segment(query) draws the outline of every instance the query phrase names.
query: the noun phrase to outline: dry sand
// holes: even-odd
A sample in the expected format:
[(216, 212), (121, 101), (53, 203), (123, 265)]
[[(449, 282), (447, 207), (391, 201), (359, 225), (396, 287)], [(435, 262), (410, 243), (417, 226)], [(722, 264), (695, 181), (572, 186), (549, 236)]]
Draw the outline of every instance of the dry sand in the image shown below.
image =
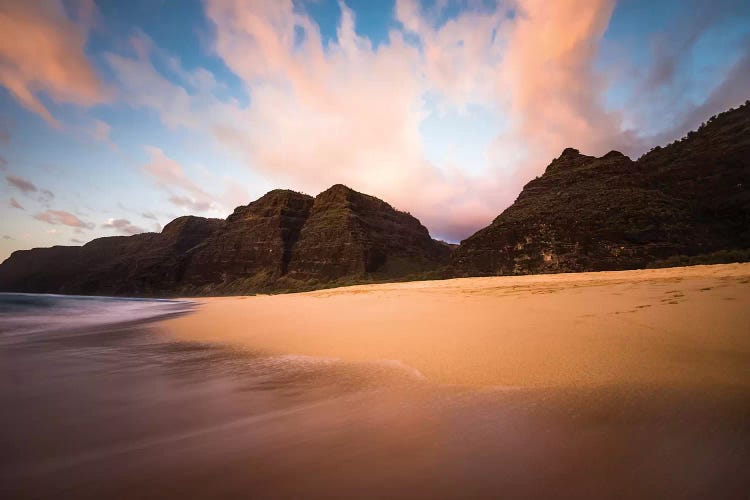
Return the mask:
[(357, 361), (396, 360), (420, 372), (428, 379), (444, 384), (531, 387), (590, 387), (606, 385), (637, 384), (700, 387), (719, 386), (750, 387), (750, 263), (634, 271), (482, 278), (356, 286), (286, 295), (196, 299), (201, 305), (196, 313), (163, 322), (160, 327), (178, 339), (236, 345), (261, 353), (303, 355)]

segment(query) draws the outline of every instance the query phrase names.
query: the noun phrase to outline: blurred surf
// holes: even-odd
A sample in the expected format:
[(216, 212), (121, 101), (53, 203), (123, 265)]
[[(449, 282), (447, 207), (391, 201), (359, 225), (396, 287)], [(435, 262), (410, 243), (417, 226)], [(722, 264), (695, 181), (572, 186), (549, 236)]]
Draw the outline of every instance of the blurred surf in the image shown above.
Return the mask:
[(3, 341), (9, 341), (17, 335), (27, 335), (35, 333), (46, 333), (66, 331), (77, 332), (91, 327), (157, 319), (176, 314), (185, 313), (193, 309), (194, 304), (188, 301), (128, 298), (60, 295), (0, 293), (0, 331)]

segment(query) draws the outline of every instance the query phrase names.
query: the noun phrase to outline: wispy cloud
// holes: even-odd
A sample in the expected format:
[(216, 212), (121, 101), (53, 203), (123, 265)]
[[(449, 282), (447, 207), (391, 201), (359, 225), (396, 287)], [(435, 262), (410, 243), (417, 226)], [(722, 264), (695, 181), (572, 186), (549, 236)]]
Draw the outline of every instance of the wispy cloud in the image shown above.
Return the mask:
[(210, 210), (213, 206), (212, 202), (206, 201), (202, 201), (198, 200), (185, 196), (171, 196), (168, 200), (176, 206), (188, 209), (188, 211), (199, 212), (204, 212)]
[(11, 208), (19, 209), (21, 210), (25, 210), (23, 206), (14, 198), (11, 198), (9, 204)]
[(144, 229), (131, 223), (128, 219), (109, 219), (106, 223), (101, 226), (102, 228), (113, 229), (122, 234), (127, 235), (132, 235), (146, 232)]
[(32, 182), (23, 178), (9, 173), (5, 178), (8, 185), (20, 191), (24, 195), (36, 200), (40, 203), (47, 205), (55, 196), (53, 192), (47, 189), (41, 189)]
[(11, 174), (4, 176), (8, 184), (24, 193), (38, 192), (38, 188), (32, 182), (20, 177)]
[(72, 227), (80, 229), (92, 229), (96, 226), (92, 223), (84, 222), (75, 215), (69, 212), (60, 210), (48, 210), (34, 215), (34, 219), (43, 222), (54, 225), (58, 225), (58, 224)]
[(216, 207), (216, 199), (188, 177), (183, 168), (179, 163), (166, 155), (159, 147), (146, 147), (151, 157), (150, 161), (143, 166), (143, 171), (161, 188), (169, 194), (168, 199), (174, 205), (196, 211), (204, 212)]
[(84, 50), (94, 6), (93, 1), (83, 0), (69, 4), (76, 7), (76, 17), (72, 19), (66, 13), (63, 3), (58, 0), (24, 2), (20, 1), (3, 2), (0, 6), (0, 32), (4, 41), (0, 46), (0, 82), (10, 91), (22, 105), (41, 116), (51, 124), (59, 125), (38, 95), (43, 94), (56, 102), (88, 106), (104, 101), (104, 92), (99, 79), (87, 58)]

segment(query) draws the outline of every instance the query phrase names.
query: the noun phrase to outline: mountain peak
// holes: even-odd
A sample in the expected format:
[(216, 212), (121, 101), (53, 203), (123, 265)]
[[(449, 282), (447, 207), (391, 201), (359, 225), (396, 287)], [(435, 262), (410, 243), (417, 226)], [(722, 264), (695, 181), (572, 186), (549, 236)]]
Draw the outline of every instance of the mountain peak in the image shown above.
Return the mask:
[(172, 234), (177, 233), (190, 226), (197, 224), (202, 224), (211, 221), (220, 221), (217, 219), (209, 219), (192, 215), (186, 215), (175, 218), (164, 226), (161, 232), (163, 234)]
[(595, 158), (594, 157), (581, 154), (579, 150), (574, 148), (568, 147), (563, 150), (560, 156), (554, 159), (547, 168), (545, 172), (554, 172), (579, 166)]
[(347, 199), (353, 195), (358, 194), (362, 194), (345, 185), (338, 183), (340, 184), (335, 184), (317, 195), (316, 199), (333, 200), (339, 199), (340, 200)]
[(568, 147), (564, 149), (559, 157), (560, 159), (565, 158), (573, 158), (577, 157), (581, 155), (579, 150), (571, 147)]
[(611, 150), (606, 154), (599, 158), (602, 159), (625, 159), (630, 160), (630, 158), (619, 151), (613, 150)]
[(747, 230), (747, 215), (750, 210), (750, 108), (746, 106), (711, 119), (698, 130), (669, 145), (658, 148), (634, 161), (618, 151), (612, 151), (598, 158), (583, 155), (569, 147), (549, 165), (545, 173), (526, 185), (516, 201), (486, 227), (463, 241), (452, 257), (455, 267), (465, 275), (482, 274), (488, 275), (594, 271), (639, 268), (666, 262), (682, 263), (701, 256), (706, 259), (742, 259), (750, 245), (750, 234)]

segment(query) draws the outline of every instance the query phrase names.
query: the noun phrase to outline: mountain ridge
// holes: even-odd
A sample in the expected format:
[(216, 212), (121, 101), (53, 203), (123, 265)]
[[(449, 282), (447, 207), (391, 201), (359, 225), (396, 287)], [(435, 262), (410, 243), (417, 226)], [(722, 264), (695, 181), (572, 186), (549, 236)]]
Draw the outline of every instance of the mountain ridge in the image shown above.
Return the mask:
[(212, 295), (298, 291), (367, 282), (471, 276), (592, 271), (750, 259), (750, 102), (712, 117), (697, 130), (664, 147), (657, 146), (634, 161), (617, 150), (595, 158), (568, 147), (548, 165), (543, 174), (527, 183), (514, 202), (489, 224), (455, 246), (434, 240), (418, 219), (377, 198), (337, 184), (315, 196), (277, 188), (250, 203), (236, 208), (225, 220), (191, 216), (180, 217), (167, 224), (161, 232), (99, 238), (81, 246), (58, 246), (16, 251), (0, 265), (0, 291), (160, 296), (173, 295)]
[(0, 266), (0, 290), (17, 292), (159, 296), (176, 295), (197, 295), (295, 291), (361, 282), (423, 277), (448, 263), (450, 247), (432, 239), (427, 230), (417, 219), (374, 197), (337, 184), (315, 197), (289, 190), (272, 190), (249, 204), (238, 207), (225, 219), (209, 219), (193, 216), (182, 216), (167, 224), (161, 232), (98, 238), (81, 246), (58, 246), (15, 251)]
[(740, 251), (750, 249), (750, 104), (714, 116), (696, 131), (664, 147), (656, 147), (635, 161), (614, 150), (600, 157), (584, 155), (574, 148), (567, 148), (548, 166), (543, 175), (527, 183), (513, 204), (496, 217), (491, 224), (464, 240), (453, 255), (451, 266), (455, 275), (492, 275), (632, 269), (652, 265), (683, 255), (688, 263), (690, 257), (731, 250)]

